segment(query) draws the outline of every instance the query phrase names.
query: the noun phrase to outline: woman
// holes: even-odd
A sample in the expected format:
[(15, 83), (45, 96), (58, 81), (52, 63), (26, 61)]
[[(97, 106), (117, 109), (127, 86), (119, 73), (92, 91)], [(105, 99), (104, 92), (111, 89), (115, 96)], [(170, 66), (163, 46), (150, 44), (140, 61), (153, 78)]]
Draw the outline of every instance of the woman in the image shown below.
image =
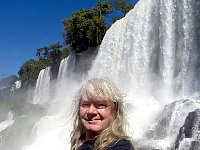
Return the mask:
[(74, 126), (73, 130), (71, 134), (71, 150), (134, 150), (132, 143), (130, 139), (125, 132), (125, 126), (127, 123), (124, 114), (124, 110), (123, 97), (117, 88), (111, 83), (106, 80), (94, 78), (95, 79), (88, 80), (86, 84), (79, 90), (75, 99), (75, 107), (73, 115), (74, 119)]

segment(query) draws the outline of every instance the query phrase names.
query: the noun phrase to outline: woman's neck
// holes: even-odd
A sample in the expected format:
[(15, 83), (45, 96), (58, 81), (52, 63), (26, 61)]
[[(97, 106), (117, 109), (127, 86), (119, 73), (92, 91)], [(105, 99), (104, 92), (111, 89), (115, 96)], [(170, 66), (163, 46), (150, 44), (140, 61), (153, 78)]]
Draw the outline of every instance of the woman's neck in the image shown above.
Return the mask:
[(93, 132), (86, 132), (86, 136), (85, 140), (88, 140), (95, 139), (98, 134)]

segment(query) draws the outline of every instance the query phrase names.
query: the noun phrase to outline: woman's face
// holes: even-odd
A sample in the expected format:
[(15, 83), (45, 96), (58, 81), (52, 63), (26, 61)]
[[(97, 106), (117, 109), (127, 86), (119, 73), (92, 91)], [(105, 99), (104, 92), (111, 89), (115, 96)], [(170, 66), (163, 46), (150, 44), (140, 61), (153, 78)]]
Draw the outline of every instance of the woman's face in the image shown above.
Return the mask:
[(115, 117), (114, 110), (114, 104), (112, 101), (96, 100), (91, 99), (93, 98), (88, 97), (86, 93), (82, 96), (82, 97), (79, 110), (80, 119), (85, 129), (86, 133), (86, 137), (90, 135), (94, 135), (95, 136), (105, 129), (110, 126), (113, 121)]

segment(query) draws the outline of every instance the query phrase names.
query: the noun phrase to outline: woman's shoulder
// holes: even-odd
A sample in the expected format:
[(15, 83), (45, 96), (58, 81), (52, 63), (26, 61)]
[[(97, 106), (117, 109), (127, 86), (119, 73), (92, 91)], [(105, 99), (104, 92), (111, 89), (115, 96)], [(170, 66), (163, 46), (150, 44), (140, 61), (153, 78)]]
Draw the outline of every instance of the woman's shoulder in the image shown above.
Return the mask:
[(111, 144), (107, 150), (135, 150), (131, 142), (125, 139), (121, 139), (119, 140), (118, 140)]

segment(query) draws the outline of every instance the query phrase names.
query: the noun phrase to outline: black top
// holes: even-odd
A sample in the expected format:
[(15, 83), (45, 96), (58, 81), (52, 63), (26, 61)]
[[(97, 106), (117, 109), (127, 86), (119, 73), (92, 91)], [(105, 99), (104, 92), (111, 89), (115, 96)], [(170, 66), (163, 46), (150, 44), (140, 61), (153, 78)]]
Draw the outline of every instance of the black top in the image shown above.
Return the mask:
[[(127, 140), (126, 139), (122, 139), (113, 143), (108, 146), (107, 150), (134, 150), (134, 148), (132, 144)], [(80, 146), (78, 150), (93, 150), (93, 147), (95, 140), (89, 140), (87, 141), (86, 141)]]

